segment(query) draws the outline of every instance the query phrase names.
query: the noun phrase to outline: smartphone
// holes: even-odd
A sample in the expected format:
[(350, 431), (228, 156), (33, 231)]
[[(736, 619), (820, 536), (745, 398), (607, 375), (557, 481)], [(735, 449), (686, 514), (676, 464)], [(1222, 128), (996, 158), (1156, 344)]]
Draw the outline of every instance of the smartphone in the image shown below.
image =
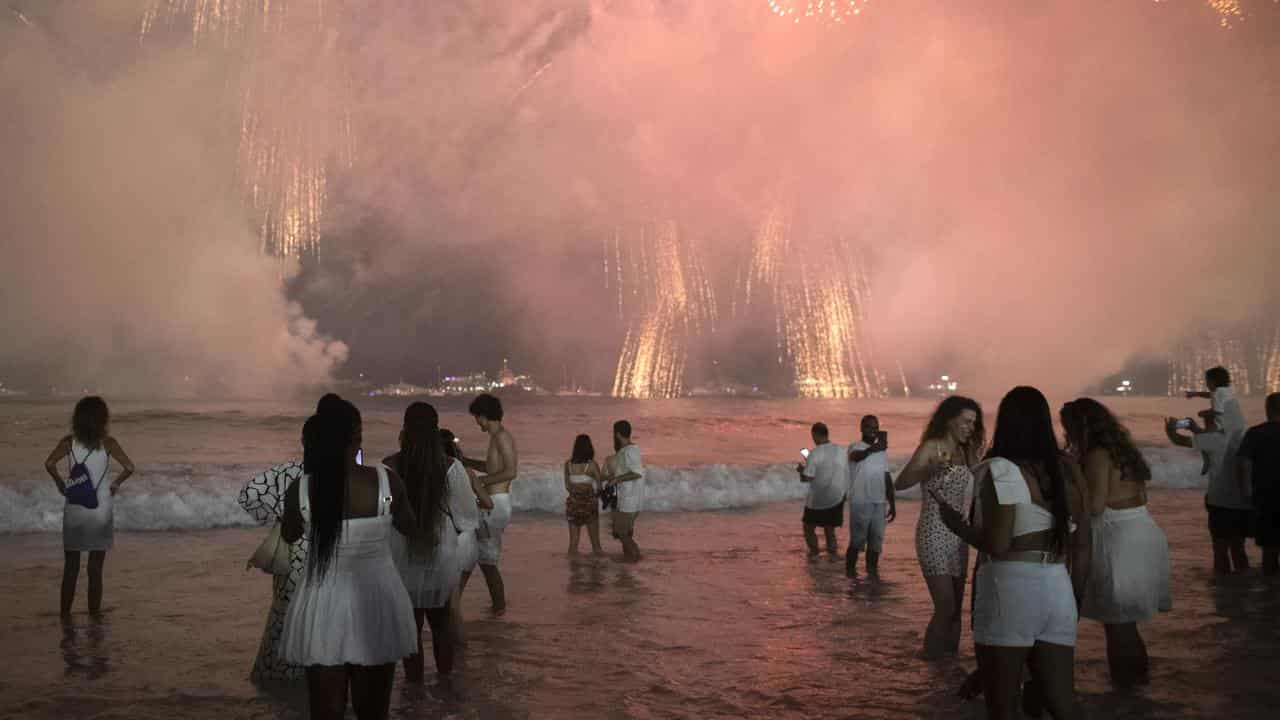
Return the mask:
[(362, 453), (362, 449), (358, 449), (356, 457), (356, 461), (357, 465), (363, 465), (362, 458), (363, 458)]
[(1192, 428), (1193, 422), (1191, 418), (1183, 418), (1175, 421), (1174, 428), (1180, 430), (1188, 430)]
[(888, 446), (888, 431), (877, 431), (877, 441), (880, 446), (887, 448)]
[(810, 450), (807, 448), (802, 448), (800, 451), (802, 458), (807, 460), (810, 454)]

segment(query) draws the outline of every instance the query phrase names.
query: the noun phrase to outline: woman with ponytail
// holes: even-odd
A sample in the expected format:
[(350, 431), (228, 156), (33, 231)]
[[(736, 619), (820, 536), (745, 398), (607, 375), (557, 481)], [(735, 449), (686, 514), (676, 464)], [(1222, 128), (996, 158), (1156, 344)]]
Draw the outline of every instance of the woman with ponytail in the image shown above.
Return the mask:
[(442, 680), (451, 676), (455, 654), (454, 636), (450, 628), (450, 601), (459, 580), (457, 559), (458, 531), (449, 510), (448, 471), (453, 462), (446, 454), (441, 439), (438, 414), (434, 407), (424, 402), (414, 402), (406, 409), (399, 439), (400, 451), (384, 459), (384, 463), (404, 478), (407, 495), (417, 519), (416, 527), (403, 538), (393, 538), (393, 554), (411, 604), (417, 628), (417, 652), (404, 660), (406, 679), (413, 682), (422, 682), (425, 670), (421, 634), (424, 621), (431, 628), (433, 652), (438, 674)]
[(415, 529), (414, 514), (400, 478), (386, 468), (365, 468), (355, 461), (362, 442), (361, 418), (355, 407), (343, 400), (341, 408), (309, 418), (304, 436), (303, 475), (287, 488), (281, 535), (290, 544), (306, 536), (310, 546), (303, 580), (290, 604), (281, 637), (281, 654), (288, 663), (306, 668), (311, 719), (336, 720), (344, 717), (348, 696), (359, 720), (387, 718), (396, 662), (416, 652), (413, 612), (389, 550), (389, 537)]

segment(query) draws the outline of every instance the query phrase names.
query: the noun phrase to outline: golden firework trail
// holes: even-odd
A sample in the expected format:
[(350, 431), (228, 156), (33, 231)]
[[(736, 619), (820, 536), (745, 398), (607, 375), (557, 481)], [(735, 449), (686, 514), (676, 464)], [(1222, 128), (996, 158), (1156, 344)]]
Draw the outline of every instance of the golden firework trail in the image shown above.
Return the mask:
[[(239, 79), (240, 119), (238, 173), (252, 209), (253, 221), (265, 251), (284, 257), (318, 253), (328, 185), (326, 165), (331, 159), (350, 167), (354, 159), (350, 110), (344, 102), (325, 101), (322, 89), (327, 80), (348, 77), (343, 66), (326, 51), (325, 0), (153, 0), (141, 19), (140, 35), (144, 40), (162, 30), (189, 32), (194, 48), (212, 44), (243, 51), (244, 62)], [(265, 53), (285, 37), (308, 53), (310, 75), (274, 67)]]
[(1187, 391), (1204, 389), (1203, 374), (1209, 367), (1224, 366), (1231, 374), (1233, 387), (1241, 395), (1260, 394), (1280, 391), (1280, 325), (1257, 325), (1252, 329), (1234, 329), (1227, 331), (1206, 331), (1192, 337), (1175, 350), (1169, 364), (1169, 395), (1177, 396)]
[[(779, 201), (767, 210), (758, 230), (744, 287), (744, 309), (749, 313), (766, 303), (772, 306), (780, 363), (790, 364), (795, 391), (802, 397), (827, 398), (884, 397), (887, 393), (887, 379), (874, 368), (865, 331), (864, 309), (870, 304), (870, 292), (865, 271), (849, 243), (838, 237), (821, 244), (805, 243), (804, 252), (792, 252), (792, 210), (787, 203)], [(784, 260), (789, 263), (784, 273)]]
[(684, 394), (691, 340), (705, 329), (714, 329), (716, 310), (713, 292), (699, 257), (687, 239), (681, 236), (674, 220), (641, 226), (631, 237), (618, 232), (605, 249), (606, 284), (616, 289), (619, 317), (629, 324), (616, 369), (611, 394), (616, 397), (641, 398), (672, 398)]
[(828, 22), (842, 24), (862, 13), (871, 0), (766, 0), (771, 11), (780, 18), (798, 24), (805, 22)]

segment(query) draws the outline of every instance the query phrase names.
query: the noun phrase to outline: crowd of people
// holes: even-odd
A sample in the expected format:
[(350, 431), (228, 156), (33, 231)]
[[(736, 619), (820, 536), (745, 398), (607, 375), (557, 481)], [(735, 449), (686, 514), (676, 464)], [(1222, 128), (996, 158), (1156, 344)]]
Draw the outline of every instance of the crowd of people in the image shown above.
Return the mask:
[[(897, 517), (896, 492), (920, 486), (921, 505), (914, 548), (934, 607), (924, 635), (923, 656), (932, 659), (958, 653), (970, 546), (976, 550), (971, 621), (978, 667), (961, 692), (984, 695), (991, 718), (1047, 709), (1054, 718), (1073, 717), (1074, 645), (1080, 615), (1104, 624), (1111, 677), (1119, 687), (1148, 682), (1150, 662), (1137, 624), (1170, 609), (1168, 542), (1146, 506), (1151, 470), (1126, 428), (1102, 403), (1086, 397), (1064, 404), (1058, 415), (1065, 441), (1060, 444), (1047, 399), (1033, 387), (1016, 387), (1002, 398), (989, 444), (982, 406), (972, 399), (952, 395), (938, 404), (914, 452), (894, 478), (888, 460), (888, 438), (874, 415), (861, 418), (858, 441), (841, 448), (823, 422), (812, 426), (813, 447), (796, 469), (807, 490), (802, 525), (810, 559), (840, 559), (837, 534), (848, 501), (850, 529), (845, 572), (855, 578), (862, 553), (868, 574), (878, 574), (887, 526)], [(519, 476), (519, 454), (498, 398), (481, 394), (468, 411), (490, 440), (484, 460), (467, 457), (432, 405), (418, 401), (406, 408), (397, 451), (374, 465), (362, 462), (362, 415), (352, 403), (329, 393), (301, 428), (302, 458), (277, 465), (252, 478), (238, 496), (242, 508), (272, 531), (251, 562), (274, 574), (272, 603), (251, 678), (258, 683), (306, 680), (313, 718), (341, 718), (349, 702), (360, 718), (386, 718), (397, 663), (403, 662), (407, 682), (421, 682), (425, 676), (424, 625), (429, 627), (437, 676), (447, 684), (462, 637), (460, 596), (477, 564), (485, 579), (495, 617), (504, 614), (508, 603), (499, 564), (512, 510), (510, 488)], [(1199, 415), (1205, 424), (1167, 419), (1170, 441), (1202, 452), (1209, 481), (1206, 502), (1215, 573), (1239, 573), (1249, 568), (1245, 538), (1253, 535), (1262, 549), (1264, 574), (1280, 573), (1280, 392), (1266, 398), (1267, 421), (1248, 430), (1225, 369), (1207, 372), (1209, 408)], [(74, 407), (72, 433), (58, 442), (44, 465), (64, 498), (62, 614), (72, 612), (82, 552), (89, 552), (89, 610), (102, 608), (102, 569), (113, 539), (112, 499), (135, 468), (110, 431), (110, 413), (102, 398), (87, 397)], [(577, 555), (583, 527), (595, 554), (601, 554), (601, 512), (609, 512), (611, 529), (629, 563), (642, 559), (634, 531), (645, 497), (645, 470), (629, 421), (613, 424), (614, 453), (598, 464), (590, 436), (578, 435), (563, 468), (570, 555)], [(122, 468), (108, 484), (112, 459)]]

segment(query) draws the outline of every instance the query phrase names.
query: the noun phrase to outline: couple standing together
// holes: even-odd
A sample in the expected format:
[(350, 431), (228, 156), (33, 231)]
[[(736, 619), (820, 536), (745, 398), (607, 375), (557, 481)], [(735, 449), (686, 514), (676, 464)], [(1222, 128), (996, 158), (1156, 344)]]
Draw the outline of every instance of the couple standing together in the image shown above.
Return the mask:
[(613, 427), (613, 443), (615, 454), (606, 458), (603, 471), (596, 462), (594, 446), (589, 435), (581, 434), (575, 438), (571, 456), (564, 466), (564, 486), (567, 493), (565, 511), (569, 532), (568, 555), (577, 556), (582, 528), (587, 528), (594, 555), (603, 554), (599, 536), (599, 506), (611, 511), (612, 535), (622, 543), (625, 562), (639, 562), (641, 555), (634, 536), (636, 519), (643, 506), (645, 473), (639, 446), (632, 442), (632, 426), (627, 420), (618, 420)]

